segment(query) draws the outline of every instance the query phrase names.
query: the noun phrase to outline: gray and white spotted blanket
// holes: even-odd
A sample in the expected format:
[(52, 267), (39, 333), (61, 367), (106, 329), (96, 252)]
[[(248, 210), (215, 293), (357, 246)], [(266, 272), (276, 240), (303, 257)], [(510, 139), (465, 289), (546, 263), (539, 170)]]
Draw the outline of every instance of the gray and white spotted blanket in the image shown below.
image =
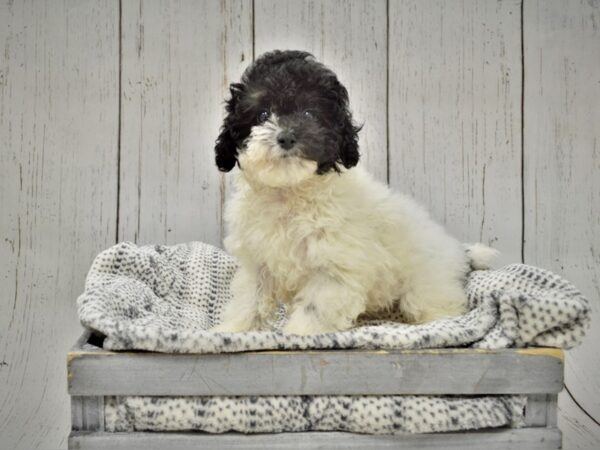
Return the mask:
[[(80, 319), (83, 325), (104, 335), (103, 348), (114, 350), (140, 350), (180, 353), (211, 353), (274, 349), (406, 349), (467, 346), (482, 348), (520, 347), (529, 345), (570, 348), (580, 343), (589, 324), (589, 303), (576, 288), (556, 274), (534, 267), (515, 263), (498, 270), (472, 271), (465, 286), (470, 304), (469, 312), (460, 317), (419, 325), (402, 324), (393, 310), (385, 316), (365, 318), (349, 331), (309, 336), (284, 335), (277, 330), (285, 320), (285, 308), (281, 310), (281, 319), (272, 330), (241, 333), (216, 333), (209, 330), (219, 322), (224, 306), (231, 297), (229, 285), (237, 266), (233, 258), (220, 249), (200, 242), (168, 246), (139, 246), (125, 242), (107, 249), (96, 257), (88, 274), (84, 291), (77, 301)], [(106, 429), (115, 431), (136, 430), (176, 430), (193, 429), (213, 432), (238, 431), (246, 432), (336, 430), (370, 433), (423, 432), (471, 429), (505, 425), (518, 426), (522, 419), (525, 399), (518, 396), (474, 397), (388, 396), (325, 396), (319, 397), (188, 397), (184, 398), (120, 397), (109, 398), (105, 405)]]

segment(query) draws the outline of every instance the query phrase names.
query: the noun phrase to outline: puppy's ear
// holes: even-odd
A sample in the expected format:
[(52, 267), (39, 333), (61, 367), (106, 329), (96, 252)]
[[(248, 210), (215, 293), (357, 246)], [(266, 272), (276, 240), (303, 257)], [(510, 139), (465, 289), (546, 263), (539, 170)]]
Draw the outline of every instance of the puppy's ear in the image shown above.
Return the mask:
[(219, 170), (224, 172), (228, 172), (235, 166), (237, 159), (237, 133), (235, 129), (236, 117), (236, 107), (242, 94), (244, 89), (244, 85), (239, 83), (232, 83), (230, 87), (231, 98), (226, 103), (226, 110), (227, 114), (222, 125), (220, 134), (215, 143), (215, 156), (216, 164)]
[(362, 126), (353, 126), (351, 114), (347, 112), (341, 132), (342, 133), (342, 137), (340, 149), (340, 159), (345, 168), (350, 168), (356, 166), (359, 160), (358, 141), (358, 132), (361, 130)]

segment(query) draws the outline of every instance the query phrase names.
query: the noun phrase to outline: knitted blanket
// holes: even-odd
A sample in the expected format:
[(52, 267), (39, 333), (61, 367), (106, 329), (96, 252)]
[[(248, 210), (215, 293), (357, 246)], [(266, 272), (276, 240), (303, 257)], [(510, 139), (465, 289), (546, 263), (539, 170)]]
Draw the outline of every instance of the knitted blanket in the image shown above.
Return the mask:
[[(513, 264), (499, 270), (473, 271), (467, 278), (465, 286), (469, 301), (469, 311), (460, 317), (419, 325), (401, 324), (395, 310), (378, 317), (363, 318), (349, 331), (308, 336), (285, 335), (278, 331), (285, 322), (285, 308), (281, 308), (279, 321), (273, 324), (273, 330), (241, 333), (216, 333), (209, 330), (220, 321), (223, 307), (230, 300), (229, 284), (237, 266), (233, 258), (218, 248), (198, 242), (171, 246), (137, 246), (131, 243), (121, 243), (102, 252), (94, 261), (87, 277), (84, 292), (77, 300), (81, 324), (105, 335), (104, 348), (115, 350), (129, 349), (181, 353), (210, 353), (273, 349), (331, 349), (335, 348), (402, 349), (467, 346), (485, 348), (535, 345), (570, 348), (580, 343), (589, 323), (589, 304), (577, 289), (559, 276), (532, 266)], [(345, 396), (293, 397), (190, 397), (182, 398), (116, 397), (106, 402), (106, 430), (171, 430), (194, 429), (217, 432), (232, 430), (247, 432), (326, 430), (340, 430), (377, 433), (443, 431), (520, 424), (525, 399), (519, 396), (470, 398), (450, 397), (351, 397)], [(424, 424), (419, 416), (429, 410), (430, 422)]]

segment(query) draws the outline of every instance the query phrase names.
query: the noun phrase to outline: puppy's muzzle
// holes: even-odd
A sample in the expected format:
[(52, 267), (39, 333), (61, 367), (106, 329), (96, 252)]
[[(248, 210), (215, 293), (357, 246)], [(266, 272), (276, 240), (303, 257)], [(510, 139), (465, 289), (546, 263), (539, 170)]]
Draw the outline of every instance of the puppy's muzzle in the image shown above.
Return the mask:
[(280, 147), (285, 150), (289, 150), (294, 147), (297, 141), (296, 137), (291, 130), (282, 130), (277, 136), (277, 141)]

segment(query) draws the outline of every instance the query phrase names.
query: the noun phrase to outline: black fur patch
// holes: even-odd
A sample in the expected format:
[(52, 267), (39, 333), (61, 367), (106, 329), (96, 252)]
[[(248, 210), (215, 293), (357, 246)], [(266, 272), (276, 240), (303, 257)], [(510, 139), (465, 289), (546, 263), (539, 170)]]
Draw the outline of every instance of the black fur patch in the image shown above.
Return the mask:
[(229, 171), (236, 165), (238, 152), (243, 150), (243, 143), (249, 135), (253, 126), (260, 124), (262, 110), (277, 115), (281, 127), (292, 131), (297, 139), (297, 145), (304, 158), (318, 162), (317, 173), (321, 174), (332, 170), (339, 171), (339, 163), (348, 168), (355, 166), (359, 161), (358, 134), (360, 127), (354, 126), (349, 108), (347, 90), (338, 80), (334, 72), (315, 60), (310, 53), (299, 51), (273, 51), (260, 56), (243, 74), (241, 82), (230, 85), (231, 98), (225, 103), (227, 114), (215, 145), (216, 163), (220, 171)]

